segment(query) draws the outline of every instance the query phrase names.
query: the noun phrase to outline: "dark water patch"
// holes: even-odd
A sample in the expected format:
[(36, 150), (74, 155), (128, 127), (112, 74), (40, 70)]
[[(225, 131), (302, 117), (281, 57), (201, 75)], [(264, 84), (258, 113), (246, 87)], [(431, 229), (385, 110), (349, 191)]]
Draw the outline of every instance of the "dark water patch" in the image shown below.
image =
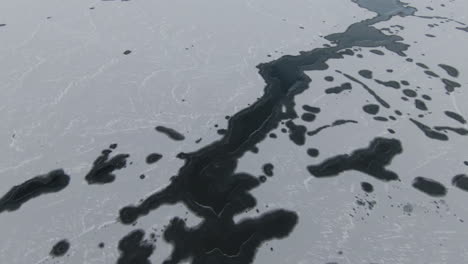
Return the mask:
[(459, 71), (454, 67), (449, 65), (443, 64), (438, 64), (438, 66), (442, 68), (444, 70), (445, 70), (448, 75), (455, 78), (459, 76)]
[(373, 91), (372, 89), (362, 82), (351, 76), (347, 74), (343, 73), (342, 72), (343, 76), (344, 76), (352, 81), (353, 81), (361, 85), (369, 94), (373, 96), (376, 101), (384, 107), (386, 108), (390, 108), (390, 105)]
[(457, 113), (450, 111), (444, 111), (445, 115), (457, 121), (462, 124), (466, 124), (468, 122), (466, 122), (465, 118)]
[(70, 243), (65, 239), (63, 240), (61, 240), (54, 245), (51, 250), (49, 254), (53, 257), (60, 257), (65, 255), (68, 251), (70, 247)]
[(468, 176), (464, 174), (460, 174), (458, 175), (457, 175), (452, 178), (452, 182), (453, 186), (454, 186), (464, 191), (467, 191), (468, 193)]
[(452, 92), (457, 88), (461, 87), (461, 85), (457, 82), (446, 79), (443, 78), (442, 81), (445, 86), (446, 91), (450, 93), (451, 92)]
[(415, 120), (412, 118), (410, 118), (410, 121), (414, 123), (426, 136), (427, 137), (433, 139), (444, 141), (446, 141), (449, 139), (448, 136), (442, 133), (436, 131), (432, 129), (428, 126), (420, 122)]
[(66, 174), (62, 169), (58, 169), (50, 172), (46, 174), (37, 176), (30, 179), (22, 183), (11, 188), (0, 200), (0, 213), (7, 211), (14, 211), (18, 209), (25, 203), (32, 199), (45, 194), (58, 192), (62, 190), (67, 187), (70, 181), (70, 176)]
[[(228, 124), (227, 133), (220, 139), (191, 153), (185, 153), (178, 155), (186, 161), (168, 186), (144, 199), (139, 205), (123, 207), (120, 211), (120, 219), (122, 223), (129, 224), (163, 205), (170, 205), (181, 202), (203, 221), (195, 228), (186, 228), (184, 222), (178, 218), (174, 218), (164, 234), (165, 239), (173, 245), (173, 251), (166, 264), (177, 263), (190, 258), (194, 264), (209, 263), (251, 263), (259, 246), (265, 241), (275, 238), (284, 238), (294, 229), (298, 217), (296, 213), (284, 210), (278, 210), (267, 213), (255, 219), (250, 218), (236, 224), (233, 219), (235, 215), (255, 207), (256, 201), (250, 191), (260, 185), (258, 178), (246, 173), (235, 173), (238, 161), (247, 151), (267, 137), (283, 121), (297, 119), (294, 97), (310, 87), (311, 79), (304, 71), (328, 70), (327, 61), (331, 59), (343, 59), (341, 51), (355, 47), (384, 48), (403, 57), (409, 45), (401, 42), (403, 38), (393, 35), (386, 35), (371, 25), (388, 20), (394, 15), (404, 16), (413, 14), (416, 9), (407, 7), (398, 1), (374, 0), (370, 2), (356, 0), (359, 4), (372, 10), (374, 6), (378, 8), (378, 16), (353, 24), (343, 32), (324, 37), (334, 44), (308, 51), (304, 51), (295, 56), (287, 55), (275, 60), (257, 65), (259, 72), (265, 83), (264, 95), (252, 104), (232, 116)], [(364, 83), (363, 87), (386, 108), (391, 107)], [(355, 78), (344, 74), (348, 79), (360, 83)], [(348, 121), (344, 120), (331, 125), (343, 124)], [(381, 6), (391, 7), (382, 11)]]
[(309, 148), (308, 150), (307, 148), (307, 153), (309, 156), (314, 158), (319, 156), (319, 150), (315, 148)]
[(266, 213), (257, 218), (243, 220), (237, 224), (232, 221), (223, 221), (223, 216), (204, 221), (196, 228), (187, 227), (184, 221), (179, 218), (173, 218), (164, 233), (164, 239), (175, 246), (171, 256), (163, 263), (172, 264), (179, 263), (190, 258), (192, 264), (220, 263), (231, 264), (252, 263), (257, 249), (266, 241), (274, 239), (280, 239), (288, 236), (297, 223), (298, 219), (297, 215), (284, 210), (277, 210), (272, 212)]
[(464, 128), (457, 128), (445, 126), (437, 126), (433, 128), (438, 131), (442, 131), (446, 132), (447, 131), (451, 131), (463, 136), (468, 135), (468, 130)]
[(93, 163), (93, 167), (91, 169), (85, 177), (88, 184), (105, 184), (113, 182), (115, 179), (114, 171), (119, 170), (127, 166), (127, 159), (131, 156), (128, 154), (118, 154), (113, 157), (109, 159), (110, 154), (112, 153), (112, 149), (104, 149), (101, 153), (96, 159)]
[(411, 84), (409, 82), (405, 80), (401, 80), (400, 83), (403, 85), (408, 86)]
[(225, 135), (227, 132), (227, 130), (225, 129), (218, 129), (217, 132), (217, 134), (221, 135)]
[(311, 113), (317, 114), (321, 112), (321, 109), (320, 108), (307, 105), (304, 105), (302, 106), (303, 110), (304, 110)]
[(394, 130), (389, 128), (390, 129), (387, 129), (388, 132), (392, 134), (395, 134), (395, 131)]
[(306, 122), (312, 122), (316, 119), (316, 115), (311, 113), (305, 113), (301, 115), (301, 119)]
[(109, 148), (112, 149), (116, 149), (118, 145), (119, 144), (114, 143), (110, 145)]
[(397, 174), (384, 168), (390, 164), (393, 158), (403, 150), (400, 141), (396, 139), (379, 138), (375, 138), (367, 148), (359, 149), (349, 154), (340, 155), (330, 158), (318, 165), (312, 165), (307, 167), (308, 171), (314, 176), (318, 178), (336, 176), (345, 171), (350, 170), (354, 170), (359, 171), (381, 180), (385, 181), (396, 180), (399, 178)]
[(386, 54), (380, 50), (375, 49), (371, 49), (370, 52), (374, 54), (382, 56)]
[(270, 163), (268, 163), (263, 165), (262, 169), (265, 175), (270, 176), (268, 177), (272, 177), (274, 173), (273, 174), (274, 165)]
[(149, 154), (146, 158), (146, 163), (148, 164), (152, 164), (158, 162), (163, 156), (161, 154), (157, 153), (153, 153)]
[(373, 72), (369, 70), (364, 69), (362, 70), (361, 70), (357, 73), (361, 76), (367, 79), (372, 79), (373, 77)]
[(329, 125), (325, 125), (317, 128), (317, 129), (310, 131), (307, 132), (308, 137), (309, 136), (313, 136), (316, 135), (322, 131), (322, 130), (333, 127), (343, 125), (347, 123), (358, 123), (357, 121), (353, 120), (336, 120), (331, 124)]
[(330, 82), (334, 81), (334, 77), (330, 76), (326, 76), (325, 78), (324, 76), (324, 80), (328, 81), (326, 82)]
[(402, 91), (405, 96), (410, 97), (412, 98), (417, 96), (417, 94), (414, 90), (408, 89), (403, 89), (403, 91)]
[(372, 193), (374, 189), (373, 185), (367, 182), (361, 182), (361, 186), (362, 190), (366, 192), (367, 193)]
[(305, 126), (301, 125), (297, 125), (291, 120), (290, 120), (286, 122), (286, 126), (289, 130), (289, 139), (297, 145), (304, 145), (305, 143), (305, 135), (307, 131), (307, 129)]
[(437, 36), (430, 34), (426, 34), (424, 35), (431, 38), (435, 38)]
[(122, 53), (125, 55), (129, 55), (132, 51), (128, 50), (126, 50)]
[(423, 72), (425, 73), (425, 74), (432, 77), (437, 78), (441, 77), (432, 71), (428, 70), (427, 70)]
[(162, 126), (158, 126), (154, 129), (157, 131), (163, 134), (176, 141), (181, 141), (185, 139), (185, 136), (182, 134), (171, 128), (166, 127)]
[(376, 115), (379, 111), (380, 107), (378, 105), (374, 104), (367, 104), (362, 107), (363, 111), (371, 115)]
[(361, 7), (370, 11), (375, 12), (381, 17), (386, 18), (385, 20), (393, 16), (399, 16), (404, 17), (413, 15), (417, 10), (416, 8), (408, 6), (407, 4), (403, 3), (398, 0), (352, 0), (352, 2), (357, 3)]
[(347, 82), (348, 83), (344, 83), (339, 86), (334, 87), (330, 88), (327, 88), (325, 91), (326, 94), (338, 94), (344, 91), (348, 90), (352, 90), (352, 88), (351, 84)]
[(426, 105), (423, 101), (419, 99), (415, 99), (414, 104), (415, 102), (415, 107), (420, 110), (423, 111), (427, 111), (428, 109)]
[(120, 256), (118, 260), (117, 259), (117, 264), (149, 264), (151, 263), (149, 259), (153, 253), (155, 249), (154, 245), (151, 244), (144, 240), (145, 231), (141, 230), (134, 230), (124, 237), (119, 241), (118, 248), (120, 252)]
[(387, 122), (388, 120), (388, 118), (380, 116), (375, 116), (377, 117), (373, 117), (374, 120), (383, 122)]
[(456, 27), (456, 29), (463, 31), (468, 32), (468, 27), (463, 27), (465, 28), (461, 27)]
[(400, 89), (401, 86), (399, 82), (391, 80), (389, 81), (383, 81), (376, 79), (375, 78), (375, 82), (386, 87), (390, 87), (396, 89)]
[(98, 247), (102, 249), (103, 248), (105, 247), (105, 243), (104, 242), (100, 242), (98, 245)]
[(447, 194), (447, 190), (445, 186), (439, 182), (432, 179), (427, 178), (423, 177), (417, 177), (413, 180), (412, 185), (413, 187), (431, 196), (435, 197), (439, 197), (444, 196)]

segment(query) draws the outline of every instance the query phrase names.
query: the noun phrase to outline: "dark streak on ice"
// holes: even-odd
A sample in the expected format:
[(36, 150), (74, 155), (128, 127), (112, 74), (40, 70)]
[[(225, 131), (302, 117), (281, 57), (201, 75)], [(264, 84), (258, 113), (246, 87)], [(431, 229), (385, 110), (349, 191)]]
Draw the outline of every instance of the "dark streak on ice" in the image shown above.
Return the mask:
[(402, 147), (400, 141), (396, 139), (379, 138), (375, 138), (367, 148), (356, 150), (349, 155), (345, 154), (330, 158), (318, 165), (312, 165), (307, 167), (308, 171), (314, 176), (318, 178), (336, 176), (341, 173), (348, 170), (356, 170), (364, 173), (384, 181), (396, 180), (398, 179), (398, 175), (392, 171), (386, 170), (385, 166), (389, 165), (394, 157), (402, 152)]
[(455, 77), (455, 78), (459, 76), (459, 71), (455, 68), (452, 66), (444, 64), (439, 64), (438, 66), (440, 67), (447, 72), (447, 74), (451, 76), (451, 77)]
[(445, 126), (437, 126), (433, 128), (438, 131), (451, 131), (463, 136), (468, 135), (468, 130), (464, 128), (457, 128)]
[(448, 193), (446, 187), (441, 184), (441, 183), (431, 179), (423, 177), (416, 177), (413, 181), (412, 186), (417, 189), (431, 196), (435, 197), (439, 197), (444, 196)]
[(304, 110), (311, 113), (317, 114), (321, 112), (321, 109), (320, 108), (307, 105), (303, 105), (302, 109), (303, 107), (303, 111)]
[(441, 77), (432, 71), (428, 70), (427, 70), (423, 72), (425, 73), (425, 74), (432, 77), (438, 78)]
[(0, 213), (4, 211), (13, 211), (19, 209), (23, 204), (32, 199), (44, 194), (58, 192), (62, 190), (67, 187), (70, 181), (70, 177), (61, 169), (59, 169), (50, 172), (44, 175), (40, 175), (28, 180), (21, 184), (13, 187), (0, 199)]
[(460, 115), (457, 113), (450, 111), (444, 111), (445, 115), (457, 121), (462, 124), (466, 124), (467, 122), (464, 117)]
[(343, 125), (347, 123), (358, 123), (357, 121), (353, 120), (337, 120), (332, 123), (333, 124), (327, 125), (325, 125), (318, 128), (314, 130), (306, 132), (308, 136), (313, 136), (317, 134), (323, 130), (327, 128)]
[(113, 182), (115, 179), (114, 171), (119, 170), (127, 166), (126, 165), (127, 158), (131, 155), (127, 154), (118, 154), (113, 157), (109, 159), (109, 155), (112, 153), (112, 149), (104, 149), (101, 153), (96, 159), (93, 163), (93, 167), (91, 169), (85, 177), (88, 184), (105, 184)]
[(414, 123), (428, 138), (444, 141), (446, 141), (449, 139), (448, 136), (442, 133), (436, 131), (432, 129), (428, 126), (422, 123), (411, 118), (410, 117), (410, 121)]
[(158, 126), (154, 129), (157, 131), (166, 135), (170, 138), (177, 141), (181, 141), (185, 139), (185, 136), (175, 130), (171, 128), (169, 128), (162, 126)]
[(465, 28), (460, 27), (456, 27), (456, 29), (461, 30), (467, 32), (468, 32), (468, 27), (463, 27)]
[(378, 55), (382, 56), (386, 54), (385, 53), (379, 50), (373, 49), (371, 50), (370, 51), (370, 52), (375, 54)]
[[(343, 73), (342, 73), (345, 77), (359, 84), (370, 94), (374, 97), (376, 101), (380, 103), (383, 107), (388, 108), (390, 108), (390, 105), (373, 91), (372, 89), (362, 82), (351, 76), (347, 74)], [(339, 73), (341, 73), (340, 71)]]
[(389, 87), (396, 89), (399, 89), (401, 87), (399, 83), (400, 82), (394, 81), (383, 81), (376, 79), (375, 78), (375, 82), (384, 86)]

